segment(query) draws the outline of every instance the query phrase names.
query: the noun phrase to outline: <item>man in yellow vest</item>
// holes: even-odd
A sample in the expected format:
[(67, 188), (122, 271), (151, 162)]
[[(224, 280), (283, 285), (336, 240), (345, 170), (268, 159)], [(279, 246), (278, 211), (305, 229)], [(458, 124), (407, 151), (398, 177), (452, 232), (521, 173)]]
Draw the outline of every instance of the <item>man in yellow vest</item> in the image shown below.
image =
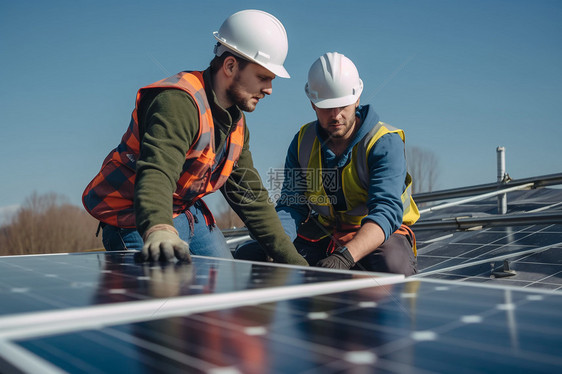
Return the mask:
[(100, 171), (85, 189), (83, 199), (84, 207), (99, 221), (103, 231), (103, 242), (106, 250), (138, 250), (140, 260), (174, 260), (191, 261), (190, 254), (232, 258), (222, 234), (215, 226), (214, 217), (200, 198), (220, 189), (223, 194), (228, 194), (228, 203), (242, 219), (250, 231), (277, 262), (306, 265), (306, 261), (297, 252), (291, 240), (283, 231), (280, 221), (254, 166), (249, 147), (249, 134), (243, 111), (252, 112), (260, 100), (272, 93), (272, 81), (276, 76), (290, 78), (283, 65), (288, 51), (287, 35), (281, 22), (270, 14), (256, 10), (244, 10), (231, 15), (214, 35), (218, 42), (215, 47), (215, 57), (206, 71), (185, 71), (142, 88), (138, 91), (136, 103), (129, 126), (119, 145), (106, 158)]
[[(419, 212), (411, 196), (411, 178), (407, 171), (403, 131), (380, 121), (372, 107), (368, 105), (359, 106), (363, 83), (353, 62), (344, 55), (337, 53), (326, 53), (314, 62), (310, 69), (305, 90), (318, 119), (303, 126), (293, 140), (287, 153), (282, 191), (276, 207), (285, 231), (294, 241), (298, 251), (310, 265), (338, 269), (353, 269), (404, 274), (408, 276), (417, 273), (415, 238), (410, 226), (419, 218)], [(255, 260), (265, 260), (265, 254), (255, 242), (241, 245), (236, 251), (235, 258)]]

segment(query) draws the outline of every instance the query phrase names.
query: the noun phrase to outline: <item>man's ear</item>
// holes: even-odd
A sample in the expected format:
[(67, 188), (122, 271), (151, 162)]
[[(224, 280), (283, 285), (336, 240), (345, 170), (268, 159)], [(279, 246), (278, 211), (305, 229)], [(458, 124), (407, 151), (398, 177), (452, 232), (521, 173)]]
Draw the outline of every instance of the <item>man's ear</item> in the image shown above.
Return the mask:
[(226, 76), (230, 77), (234, 75), (238, 67), (238, 63), (236, 59), (232, 56), (228, 56), (223, 62), (223, 70)]

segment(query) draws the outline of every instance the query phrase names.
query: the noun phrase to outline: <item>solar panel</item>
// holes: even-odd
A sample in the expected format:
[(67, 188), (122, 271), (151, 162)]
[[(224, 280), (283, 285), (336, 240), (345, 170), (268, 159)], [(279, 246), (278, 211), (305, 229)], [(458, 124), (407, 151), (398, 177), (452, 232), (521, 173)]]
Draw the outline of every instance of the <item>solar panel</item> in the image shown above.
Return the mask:
[(205, 294), (220, 294), (253, 290), (264, 288), (270, 290), (277, 287), (304, 286), (325, 282), (331, 284), (345, 280), (352, 284), (357, 282), (370, 284), (377, 279), (400, 279), (404, 277), (380, 273), (377, 277), (350, 272), (319, 272), (311, 268), (295, 268), (289, 266), (216, 259), (196, 256), (193, 264), (135, 263), (132, 252), (116, 252), (84, 253), (62, 255), (13, 256), (0, 257), (0, 267), (2, 300), (6, 301), (0, 308), (0, 315), (93, 306), (102, 304), (121, 303), (175, 297), (195, 296)]
[[(193, 264), (135, 263), (132, 252), (104, 252), (0, 257), (0, 373), (66, 373), (181, 372), (223, 374), (246, 373), (352, 373), (517, 372), (560, 372), (562, 368), (562, 241), (562, 189), (544, 189), (508, 192), (508, 215), (498, 215), (495, 197), (426, 211), (414, 228), (417, 237), (419, 274), (405, 279), (401, 275), (331, 270), (193, 256)], [(232, 246), (245, 239), (242, 234), (229, 239)]]
[(514, 372), (556, 372), (562, 368), (562, 292), (520, 289), (444, 280), (404, 278), (398, 275), (339, 271), (216, 259), (193, 256), (194, 264), (136, 264), (128, 251), (61, 255), (0, 257), (0, 358), (1, 372), (60, 373), (186, 372), (195, 373), (304, 373), (369, 372), (398, 373), (509, 371)]
[[(425, 221), (437, 222), (434, 226), (427, 229), (414, 226), (418, 243), (418, 261), (419, 277), (424, 277), (516, 286), (562, 290), (562, 223), (543, 223), (539, 220), (534, 222), (538, 215), (543, 214), (552, 216), (562, 210), (562, 190), (544, 188), (527, 191), (517, 191), (507, 194), (508, 214), (504, 216), (497, 215), (497, 200), (493, 198), (461, 205), (423, 214), (421, 224)], [(522, 224), (507, 223), (499, 227), (492, 225), (474, 225), (474, 228), (466, 230), (444, 229), (438, 226), (438, 221), (451, 222), (470, 216), (476, 221), (481, 217), (498, 221), (515, 215), (521, 218)], [(505, 260), (510, 272), (504, 272)]]

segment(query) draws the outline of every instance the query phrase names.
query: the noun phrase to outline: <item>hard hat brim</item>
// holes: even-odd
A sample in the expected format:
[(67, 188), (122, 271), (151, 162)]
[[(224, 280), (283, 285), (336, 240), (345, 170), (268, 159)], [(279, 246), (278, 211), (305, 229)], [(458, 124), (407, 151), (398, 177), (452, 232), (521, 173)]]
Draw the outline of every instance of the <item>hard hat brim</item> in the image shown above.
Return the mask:
[(356, 103), (360, 96), (360, 95), (351, 95), (339, 98), (326, 99), (314, 100), (311, 98), (309, 98), (313, 103), (316, 107), (323, 109), (336, 108), (344, 107)]
[(230, 45), (220, 37), (216, 31), (213, 34), (219, 43), (223, 46), (230, 52), (236, 55), (249, 61), (257, 64), (265, 68), (277, 76), (284, 78), (290, 78), (290, 76), (286, 69), (282, 65), (274, 64), (265, 64), (246, 54), (240, 51), (234, 46)]

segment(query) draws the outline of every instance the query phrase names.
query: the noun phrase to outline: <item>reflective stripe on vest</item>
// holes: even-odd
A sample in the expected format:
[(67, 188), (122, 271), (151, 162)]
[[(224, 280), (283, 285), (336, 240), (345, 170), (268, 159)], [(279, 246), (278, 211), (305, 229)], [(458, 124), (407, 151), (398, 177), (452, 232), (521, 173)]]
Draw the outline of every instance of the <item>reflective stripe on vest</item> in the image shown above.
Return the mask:
[(173, 195), (173, 217), (179, 215), (201, 197), (217, 190), (225, 183), (241, 153), (244, 140), (244, 118), (242, 117), (225, 142), (226, 149), (221, 159), (216, 161), (213, 118), (206, 96), (202, 72), (183, 72), (139, 89), (130, 124), (118, 147), (111, 151), (104, 161), (100, 171), (85, 189), (82, 199), (86, 210), (97, 219), (105, 223), (122, 228), (135, 228), (134, 201), (134, 188), (136, 173), (136, 162), (140, 153), (140, 142), (138, 120), (138, 107), (145, 91), (152, 88), (169, 89), (179, 89), (189, 94), (195, 102), (199, 113), (199, 131), (196, 139), (187, 152), (182, 172), (176, 184), (176, 190)]
[[(320, 142), (316, 135), (315, 121), (302, 126), (298, 136), (298, 158), (300, 166), (306, 174), (307, 187), (306, 196), (311, 208), (319, 214), (319, 221), (326, 226), (335, 226), (340, 224), (356, 226), (360, 225), (362, 220), (368, 213), (367, 204), (369, 179), (368, 156), (372, 147), (382, 136), (388, 133), (398, 133), (404, 142), (405, 137), (404, 132), (382, 122), (378, 122), (370, 132), (359, 142), (353, 147), (350, 162), (341, 170), (341, 186), (348, 210), (336, 212), (325, 190), (322, 182), (323, 178), (322, 171), (321, 146)], [(406, 187), (403, 192), (401, 198), (403, 206), (403, 223), (407, 225), (413, 225), (418, 219), (420, 215), (417, 207), (411, 195), (412, 177), (407, 173), (405, 181)]]

